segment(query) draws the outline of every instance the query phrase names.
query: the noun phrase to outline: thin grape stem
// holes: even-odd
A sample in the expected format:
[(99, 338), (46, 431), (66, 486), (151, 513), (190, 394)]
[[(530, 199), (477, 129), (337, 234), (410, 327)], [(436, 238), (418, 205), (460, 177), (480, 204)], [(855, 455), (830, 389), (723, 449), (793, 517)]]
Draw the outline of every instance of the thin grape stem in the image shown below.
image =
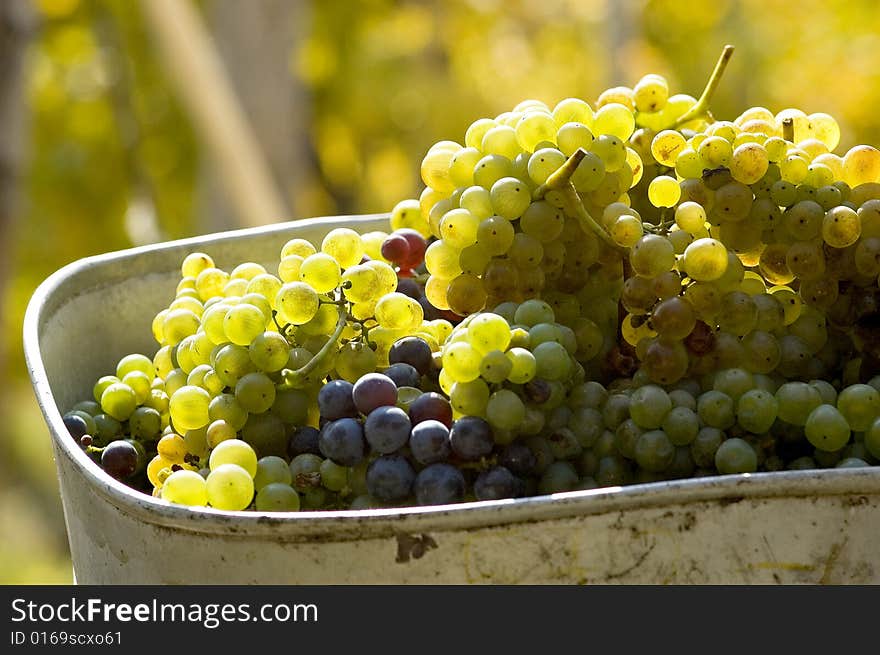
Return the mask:
[(326, 361), (333, 349), (337, 346), (337, 342), (340, 337), (347, 323), (348, 315), (348, 311), (344, 304), (338, 304), (338, 319), (333, 333), (327, 341), (317, 353), (313, 356), (311, 360), (298, 369), (294, 370), (287, 369), (282, 372), (285, 388), (295, 388), (312, 372)]
[(719, 84), (728, 63), (734, 52), (734, 46), (730, 45), (726, 45), (723, 50), (707, 83), (700, 97), (695, 105), (678, 119), (674, 126), (678, 127), (692, 120), (708, 116), (710, 101)]
[(793, 143), (794, 141), (794, 122), (793, 118), (789, 117), (782, 120), (782, 124), (783, 138), (787, 141)]

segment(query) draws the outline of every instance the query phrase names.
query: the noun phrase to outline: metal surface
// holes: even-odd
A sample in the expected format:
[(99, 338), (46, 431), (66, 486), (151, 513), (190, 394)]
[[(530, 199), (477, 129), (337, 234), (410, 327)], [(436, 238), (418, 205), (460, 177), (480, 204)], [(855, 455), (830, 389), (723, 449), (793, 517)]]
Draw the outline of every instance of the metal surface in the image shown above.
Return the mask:
[(363, 231), (388, 228), (386, 215), (318, 219), (225, 233), (102, 255), (72, 263), (48, 278), (33, 295), (24, 322), (24, 345), (30, 376), (52, 438), (76, 579), (83, 584), (169, 584), (526, 583), (880, 583), (880, 467), (726, 476), (637, 485), (519, 499), (429, 508), (279, 514), (186, 509), (139, 493), (109, 477), (85, 455), (63, 427), (62, 413), (88, 396), (95, 379), (113, 370), (120, 356), (137, 351), (152, 356), (157, 347), (150, 333), (151, 319), (173, 297), (183, 256), (195, 249), (209, 253), (226, 270), (243, 261), (257, 261), (273, 271), (282, 245), (293, 236), (318, 241), (333, 227), (348, 226)]

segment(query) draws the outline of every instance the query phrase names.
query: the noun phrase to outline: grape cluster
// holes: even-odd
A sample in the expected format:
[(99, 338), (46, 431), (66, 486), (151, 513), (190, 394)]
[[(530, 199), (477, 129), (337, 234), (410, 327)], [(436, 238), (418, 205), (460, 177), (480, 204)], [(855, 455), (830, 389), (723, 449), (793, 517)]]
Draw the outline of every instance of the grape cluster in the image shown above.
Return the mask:
[(70, 434), (114, 476), (171, 502), (228, 509), (290, 510), (425, 505), (514, 497), (692, 476), (877, 464), (880, 450), (880, 150), (860, 144), (838, 156), (840, 128), (829, 114), (751, 107), (733, 120), (716, 120), (707, 107), (731, 51), (726, 49), (700, 98), (670, 92), (665, 78), (655, 74), (603, 91), (594, 103), (571, 97), (552, 105), (528, 99), (502, 115), (473, 122), (459, 142), (444, 140), (430, 148), (420, 165), (425, 191), (393, 207), (389, 233), (333, 229), (318, 246), (297, 238), (283, 245), (275, 273), (251, 261), (224, 272), (203, 252), (184, 259), (175, 299), (154, 319), (155, 355), (130, 354), (63, 418)]

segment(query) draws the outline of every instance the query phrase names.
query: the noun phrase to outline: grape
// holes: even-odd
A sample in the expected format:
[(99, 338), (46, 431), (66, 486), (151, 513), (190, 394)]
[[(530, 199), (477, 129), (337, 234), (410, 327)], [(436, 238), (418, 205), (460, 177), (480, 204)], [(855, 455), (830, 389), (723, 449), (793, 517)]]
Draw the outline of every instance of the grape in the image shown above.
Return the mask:
[(743, 439), (737, 438), (732, 438), (724, 441), (718, 448), (715, 454), (715, 465), (720, 474), (751, 473), (757, 471), (757, 455), (751, 445)]
[(439, 505), (459, 502), (464, 499), (465, 487), (465, 481), (461, 472), (453, 466), (445, 463), (433, 463), (420, 471), (414, 480), (413, 488), (416, 498), (416, 502), (420, 505)]
[(672, 463), (676, 449), (663, 430), (650, 430), (640, 435), (635, 443), (634, 457), (640, 467), (648, 471), (657, 472), (662, 472)]
[(235, 464), (247, 472), (250, 477), (256, 476), (258, 459), (256, 453), (251, 446), (244, 441), (237, 439), (223, 441), (217, 445), (211, 452), (209, 460), (209, 466), (212, 471), (216, 468), (225, 464)]
[(649, 384), (638, 388), (630, 395), (629, 412), (631, 417), (637, 425), (647, 430), (658, 428), (662, 425), (664, 419), (672, 407), (672, 402), (665, 390), (658, 386)]
[(294, 429), (289, 437), (288, 448), (288, 455), (294, 459), (297, 455), (304, 454), (321, 455), (319, 443), (320, 431), (311, 426), (301, 426)]
[(252, 476), (246, 470), (235, 464), (227, 463), (216, 467), (212, 467), (206, 481), (207, 500), (210, 505), (218, 509), (237, 511), (247, 508), (253, 499), (254, 491)]
[(134, 474), (137, 469), (138, 459), (138, 454), (136, 448), (129, 442), (125, 440), (115, 440), (106, 445), (101, 452), (101, 466), (107, 473), (118, 480), (124, 480)]
[(207, 481), (197, 472), (185, 470), (176, 470), (165, 481), (162, 487), (161, 498), (173, 503), (191, 506), (205, 506), (208, 502)]
[(390, 378), (398, 388), (405, 387), (420, 387), (421, 377), (416, 369), (408, 364), (402, 362), (394, 364), (383, 370), (383, 374)]
[(419, 375), (425, 375), (429, 370), (432, 364), (432, 351), (430, 345), (423, 339), (419, 337), (405, 337), (394, 342), (389, 350), (388, 358), (390, 364), (403, 363), (408, 364), (416, 369)]
[(443, 424), (449, 429), (452, 425), (452, 409), (448, 400), (440, 394), (433, 392), (427, 392), (415, 399), (409, 406), (409, 415), (411, 422), (414, 426), (424, 421), (435, 420)]
[(791, 381), (783, 384), (778, 388), (775, 395), (778, 406), (778, 417), (783, 420), (794, 425), (804, 426), (809, 414), (817, 407), (822, 404), (822, 397), (817, 389), (806, 383), (798, 381)]
[(353, 399), (353, 384), (344, 380), (332, 380), (322, 386), (317, 398), (318, 408), (322, 417), (330, 421), (348, 417), (357, 417), (358, 412)]
[(768, 391), (760, 389), (750, 389), (741, 395), (737, 401), (736, 413), (737, 421), (742, 428), (752, 433), (759, 434), (767, 432), (772, 426), (777, 416), (778, 410), (778, 402), (774, 395)]
[[(84, 435), (89, 434), (89, 427), (86, 421), (83, 417), (73, 413), (64, 414), (63, 421), (65, 427), (73, 438), (78, 441)], [(94, 427), (92, 434), (93, 434), (97, 427)]]
[(514, 430), (525, 420), (525, 406), (519, 396), (507, 389), (501, 389), (490, 395), (486, 408), (486, 417), (490, 425), (494, 428), (505, 430)]
[(363, 434), (373, 451), (383, 454), (389, 454), (396, 451), (406, 444), (409, 438), (412, 425), (406, 412), (398, 407), (381, 406), (375, 409), (368, 415), (363, 428)]
[(450, 441), (453, 452), (464, 460), (476, 460), (487, 455), (491, 452), (494, 443), (491, 428), (488, 422), (480, 417), (470, 416), (464, 416), (453, 423), (450, 433)]
[(732, 427), (736, 421), (734, 405), (734, 400), (726, 394), (719, 391), (711, 390), (701, 394), (697, 401), (697, 411), (700, 418), (705, 425), (723, 430)]
[(279, 482), (273, 482), (263, 486), (258, 490), (254, 501), (257, 511), (290, 512), (299, 511), (301, 503), (300, 498), (296, 491), (291, 485)]
[(474, 483), (474, 494), (478, 500), (496, 500), (518, 496), (521, 492), (521, 481), (506, 468), (502, 466), (497, 466), (479, 474)]
[(386, 502), (396, 502), (404, 499), (410, 495), (416, 476), (412, 467), (402, 455), (383, 455), (369, 464), (366, 474), (366, 483), (369, 494), (379, 500)]
[[(234, 392), (236, 400), (244, 410), (253, 414), (258, 414), (269, 410), (274, 403), (276, 395), (275, 383), (263, 372), (252, 372), (244, 375), (237, 381)], [(205, 400), (204, 408), (206, 417), (207, 413), (209, 400)], [(194, 425), (190, 427), (202, 427), (206, 422), (201, 425)], [(175, 396), (181, 392), (179, 390)]]
[(804, 432), (809, 442), (819, 450), (827, 452), (833, 452), (839, 450), (848, 442), (851, 432), (851, 428), (843, 414), (833, 405), (821, 404), (812, 410), (808, 416), (804, 425)]
[(448, 427), (439, 421), (432, 419), (427, 419), (414, 425), (409, 438), (409, 447), (414, 458), (421, 464), (430, 464), (446, 460), (451, 452), (451, 448)]
[(321, 429), (319, 439), (319, 448), (322, 455), (331, 459), (340, 465), (349, 466), (355, 465), (363, 459), (365, 454), (364, 433), (361, 423), (351, 418), (342, 418), (328, 423)]
[(355, 406), (360, 413), (367, 415), (378, 407), (385, 405), (392, 406), (397, 403), (397, 387), (389, 377), (380, 373), (370, 373), (360, 378), (352, 387), (352, 396)]

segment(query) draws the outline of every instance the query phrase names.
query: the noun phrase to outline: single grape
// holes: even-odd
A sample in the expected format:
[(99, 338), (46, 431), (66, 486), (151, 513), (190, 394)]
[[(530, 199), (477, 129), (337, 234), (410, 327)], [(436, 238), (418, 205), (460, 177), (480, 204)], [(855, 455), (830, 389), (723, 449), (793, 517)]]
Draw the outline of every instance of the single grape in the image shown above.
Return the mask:
[(322, 386), (317, 398), (319, 412), (321, 416), (329, 421), (347, 417), (357, 417), (358, 412), (353, 399), (353, 384), (344, 380), (332, 380)]
[(360, 413), (367, 415), (378, 407), (386, 405), (391, 406), (397, 405), (397, 385), (387, 376), (380, 373), (370, 373), (360, 378), (352, 387), (352, 396), (355, 406)]
[(123, 440), (116, 440), (108, 444), (101, 452), (101, 466), (107, 473), (118, 480), (124, 480), (134, 474), (137, 469), (138, 459), (138, 453), (136, 449), (130, 442)]
[(478, 500), (496, 500), (517, 497), (522, 493), (522, 482), (508, 468), (501, 466), (496, 466), (479, 474), (474, 484), (474, 494)]
[(453, 423), (450, 433), (450, 440), (453, 452), (464, 460), (476, 460), (489, 454), (492, 450), (494, 442), (490, 425), (486, 420), (475, 416), (464, 416)]
[(421, 376), (417, 370), (412, 366), (406, 363), (398, 362), (384, 369), (382, 373), (391, 379), (398, 388), (405, 387), (413, 387), (418, 388), (421, 384)]
[(349, 466), (355, 465), (363, 459), (365, 454), (364, 433), (361, 423), (351, 418), (342, 418), (326, 424), (320, 431), (319, 446), (322, 455), (331, 459), (340, 465)]
[(449, 464), (438, 462), (427, 466), (416, 475), (413, 485), (416, 501), (420, 505), (439, 505), (460, 502), (464, 499), (465, 487), (465, 481), (461, 471)]
[(375, 409), (369, 414), (363, 427), (363, 434), (369, 444), (374, 451), (383, 454), (389, 454), (395, 452), (405, 445), (410, 437), (412, 426), (406, 412), (398, 407), (383, 406)]
[(416, 475), (412, 467), (402, 455), (384, 455), (371, 462), (367, 469), (366, 476), (366, 483), (369, 494), (380, 501), (389, 502), (397, 502), (406, 498), (410, 495)]
[(410, 405), (408, 410), (410, 419), (413, 426), (419, 424), (424, 421), (436, 420), (451, 429), (453, 418), (452, 409), (448, 400), (440, 394), (435, 392), (427, 392), (415, 399)]

